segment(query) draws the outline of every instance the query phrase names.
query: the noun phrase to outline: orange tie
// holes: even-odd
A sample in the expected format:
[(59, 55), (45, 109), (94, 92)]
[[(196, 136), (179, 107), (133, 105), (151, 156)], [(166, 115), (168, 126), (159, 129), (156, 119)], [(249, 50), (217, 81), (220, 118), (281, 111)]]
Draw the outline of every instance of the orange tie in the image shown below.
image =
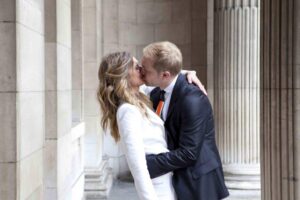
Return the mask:
[(156, 110), (156, 114), (161, 117), (164, 104), (165, 98), (164, 97), (165, 91), (163, 90), (160, 91), (160, 96), (158, 105)]

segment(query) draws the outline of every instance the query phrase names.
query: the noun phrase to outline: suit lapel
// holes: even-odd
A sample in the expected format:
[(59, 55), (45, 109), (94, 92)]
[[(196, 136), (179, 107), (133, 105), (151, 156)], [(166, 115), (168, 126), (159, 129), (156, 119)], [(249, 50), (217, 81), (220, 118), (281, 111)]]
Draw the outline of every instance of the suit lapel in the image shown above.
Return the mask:
[(181, 90), (181, 86), (183, 85), (185, 78), (186, 77), (182, 74), (179, 74), (179, 75), (176, 82), (172, 92), (171, 98), (168, 110), (166, 121), (167, 121), (170, 116), (172, 113), (174, 109), (178, 98)]
[(160, 89), (161, 88), (157, 87), (156, 88), (152, 90), (150, 94), (150, 98), (153, 104), (153, 108), (155, 111), (157, 107), (159, 102), (159, 97)]

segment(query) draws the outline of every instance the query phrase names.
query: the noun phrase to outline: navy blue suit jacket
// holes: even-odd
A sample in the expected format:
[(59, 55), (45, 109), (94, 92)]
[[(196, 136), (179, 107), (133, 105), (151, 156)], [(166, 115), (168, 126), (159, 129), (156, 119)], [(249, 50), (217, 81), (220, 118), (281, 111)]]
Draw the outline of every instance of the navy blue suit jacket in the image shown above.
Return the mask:
[[(162, 175), (173, 170), (173, 185), (179, 200), (214, 200), (221, 199), (229, 195), (228, 191), (225, 185), (221, 162), (215, 139), (215, 132), (212, 107), (206, 95), (196, 86), (188, 83), (185, 76), (180, 74), (177, 80), (173, 90), (167, 115), (165, 122), (165, 127), (169, 152), (156, 155), (146, 155), (149, 173), (152, 178)], [(155, 88), (150, 95), (154, 109), (158, 106), (160, 88)]]

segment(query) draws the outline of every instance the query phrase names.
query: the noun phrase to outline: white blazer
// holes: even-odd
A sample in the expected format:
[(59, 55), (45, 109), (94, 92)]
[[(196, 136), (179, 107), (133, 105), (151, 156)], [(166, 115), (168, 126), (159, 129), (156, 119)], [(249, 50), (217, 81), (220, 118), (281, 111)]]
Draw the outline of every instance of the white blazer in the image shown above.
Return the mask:
[(149, 119), (143, 116), (138, 107), (124, 102), (117, 110), (117, 120), (121, 141), (121, 146), (126, 157), (129, 167), (134, 179), (135, 185), (138, 195), (141, 200), (173, 199), (175, 199), (171, 178), (171, 173), (151, 180), (147, 167), (145, 155), (148, 154), (156, 154), (164, 152), (168, 152), (165, 136), (164, 122), (152, 111), (147, 108), (147, 112), (149, 116)]

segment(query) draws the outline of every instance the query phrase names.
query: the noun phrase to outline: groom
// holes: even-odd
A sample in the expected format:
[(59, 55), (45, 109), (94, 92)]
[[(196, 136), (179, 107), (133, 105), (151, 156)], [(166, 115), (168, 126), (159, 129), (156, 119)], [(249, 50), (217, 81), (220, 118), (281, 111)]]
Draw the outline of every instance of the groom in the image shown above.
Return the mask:
[(206, 95), (196, 86), (188, 83), (184, 75), (180, 74), (182, 66), (182, 55), (177, 46), (169, 42), (158, 42), (146, 46), (143, 51), (142, 66), (142, 72), (144, 76), (144, 80), (148, 86), (157, 86), (150, 95), (154, 108), (159, 116), (165, 121), (166, 138), (170, 152), (146, 156), (148, 168), (151, 178), (173, 171), (173, 185), (179, 200), (217, 200), (227, 197), (229, 194), (224, 182), (222, 166), (215, 139), (213, 112), (209, 101)]

